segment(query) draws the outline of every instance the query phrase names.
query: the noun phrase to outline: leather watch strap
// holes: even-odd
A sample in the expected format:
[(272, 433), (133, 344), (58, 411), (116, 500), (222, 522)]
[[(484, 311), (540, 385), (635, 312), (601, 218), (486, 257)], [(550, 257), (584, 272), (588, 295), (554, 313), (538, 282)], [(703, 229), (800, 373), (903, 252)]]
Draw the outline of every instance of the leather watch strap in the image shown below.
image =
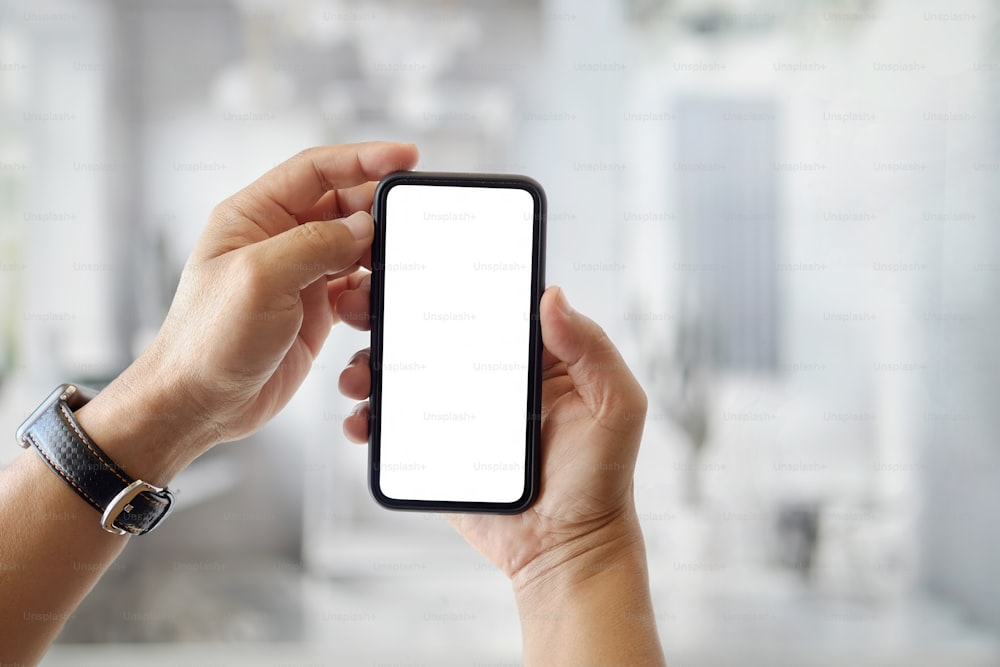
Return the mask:
[(173, 498), (169, 490), (156, 487), (134, 479), (108, 456), (81, 428), (65, 400), (55, 400), (27, 427), (21, 437), (24, 445), (31, 444), (50, 468), (58, 475), (82, 498), (103, 516), (102, 525), (107, 531), (121, 534), (128, 533), (139, 535), (152, 530), (170, 511)]

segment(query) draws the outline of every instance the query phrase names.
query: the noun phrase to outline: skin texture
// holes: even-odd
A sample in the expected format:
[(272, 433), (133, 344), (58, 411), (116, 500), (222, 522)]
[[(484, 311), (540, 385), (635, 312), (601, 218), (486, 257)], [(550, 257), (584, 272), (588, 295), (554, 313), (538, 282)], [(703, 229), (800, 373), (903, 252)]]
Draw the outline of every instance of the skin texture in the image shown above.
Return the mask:
[[(162, 486), (213, 445), (252, 434), (281, 410), (301, 384), (333, 325), (343, 321), (364, 329), (367, 321), (372, 220), (369, 214), (376, 180), (393, 171), (413, 168), (419, 155), (413, 145), (370, 143), (316, 148), (298, 154), (215, 208), (187, 263), (171, 309), (151, 346), (124, 372), (76, 415), (89, 435), (132, 476)], [(543, 489), (536, 508), (518, 517), (453, 517), (455, 527), (512, 578), (522, 617), (527, 664), (657, 664), (662, 661), (651, 612), (642, 539), (633, 517), (631, 481), (646, 399), (609, 341), (595, 324), (570, 309), (557, 290), (549, 290), (541, 305), (546, 348)], [(0, 655), (2, 661), (33, 665), (129, 539), (101, 531), (96, 513), (42, 463), (34, 452), (26, 451), (0, 473)], [(361, 399), (367, 371), (363, 353), (347, 368), (341, 381), (345, 393)], [(345, 432), (358, 440), (366, 423), (363, 409), (345, 421)]]

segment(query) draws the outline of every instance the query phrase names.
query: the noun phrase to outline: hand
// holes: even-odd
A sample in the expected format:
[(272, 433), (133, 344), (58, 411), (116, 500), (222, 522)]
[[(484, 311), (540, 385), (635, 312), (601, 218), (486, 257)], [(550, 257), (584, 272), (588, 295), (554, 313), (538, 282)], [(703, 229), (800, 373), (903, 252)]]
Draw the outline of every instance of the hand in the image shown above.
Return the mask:
[[(601, 563), (615, 559), (614, 551), (631, 552), (642, 548), (632, 497), (632, 479), (647, 406), (645, 394), (604, 332), (593, 321), (572, 310), (560, 288), (549, 288), (539, 306), (544, 346), (542, 404), (542, 468), (540, 496), (530, 509), (519, 515), (460, 514), (448, 517), (452, 524), (470, 543), (506, 573), (520, 590), (557, 569), (578, 564), (584, 577), (588, 572), (583, 564), (591, 553), (601, 553)], [(341, 392), (357, 400), (368, 396), (370, 389), (369, 352), (364, 350), (355, 355), (340, 377)], [(368, 440), (368, 403), (361, 403), (344, 422), (345, 435), (358, 443)]]
[[(178, 291), (165, 322), (151, 346), (136, 361), (75, 415), (84, 429), (106, 454), (134, 477), (160, 486), (213, 444), (249, 435), (285, 405), (307, 374), (332, 325), (339, 319), (334, 304), (362, 283), (374, 231), (369, 211), (376, 180), (395, 170), (412, 168), (418, 156), (414, 146), (382, 143), (314, 148), (294, 157), (216, 207), (185, 268)], [(19, 664), (36, 664), (64, 622), (127, 542), (127, 537), (108, 534), (99, 527), (99, 516), (33, 452), (25, 451), (14, 463), (0, 470), (0, 527), (10, 539), (0, 540), (0, 562), (8, 565), (0, 577), (0, 656)], [(26, 612), (39, 609), (52, 621), (39, 622)]]
[[(274, 416), (290, 399), (310, 369), (333, 324), (339, 320), (334, 307), (343, 292), (358, 287), (365, 274), (358, 268), (369, 263), (374, 227), (369, 214), (376, 180), (393, 171), (412, 168), (418, 156), (415, 146), (385, 143), (319, 147), (301, 152), (216, 207), (183, 272), (177, 293), (164, 323), (150, 348), (119, 378), (79, 413), (96, 442), (120, 440), (135, 432), (147, 451), (123, 453), (150, 477), (166, 480), (213, 444), (248, 436)], [(159, 415), (137, 412), (134, 406), (157, 406)], [(162, 431), (165, 443), (154, 442)]]
[[(664, 665), (650, 595), (643, 538), (635, 516), (632, 479), (647, 406), (645, 394), (604, 332), (594, 322), (570, 308), (561, 289), (551, 288), (544, 294), (539, 308), (544, 347), (542, 401), (542, 463), (540, 495), (532, 507), (519, 515), (460, 514), (448, 517), (459, 533), (512, 579), (520, 612), (525, 664), (553, 666), (595, 664)], [(356, 354), (340, 377), (341, 392), (352, 398), (365, 398), (370, 392), (369, 352), (364, 350)], [(362, 402), (343, 423), (348, 438), (362, 443), (368, 436), (368, 406)], [(368, 288), (365, 283), (341, 297), (341, 305), (358, 304)], [(363, 328), (364, 321), (353, 318), (352, 323)]]

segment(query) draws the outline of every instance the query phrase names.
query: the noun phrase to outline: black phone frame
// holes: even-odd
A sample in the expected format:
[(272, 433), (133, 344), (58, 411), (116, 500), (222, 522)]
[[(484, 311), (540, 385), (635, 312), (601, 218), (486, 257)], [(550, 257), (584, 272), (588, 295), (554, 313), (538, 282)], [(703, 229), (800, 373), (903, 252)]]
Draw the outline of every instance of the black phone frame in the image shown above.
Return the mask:
[[(398, 171), (385, 176), (376, 186), (372, 208), (375, 230), (372, 252), (371, 308), (370, 315), (371, 332), (369, 418), (369, 444), (368, 477), (370, 493), (378, 504), (389, 509), (430, 512), (516, 514), (527, 510), (537, 498), (540, 488), (541, 454), (541, 379), (542, 345), (539, 306), (545, 287), (544, 276), (546, 233), (546, 195), (540, 184), (530, 177), (511, 174), (484, 174), (457, 172)], [(390, 498), (381, 492), (379, 470), (380, 452), (384, 298), (385, 278), (386, 203), (389, 191), (399, 185), (478, 187), (523, 189), (531, 194), (534, 206), (531, 291), (530, 298), (529, 369), (525, 435), (524, 492), (520, 498), (510, 503), (459, 501), (436, 501)]]

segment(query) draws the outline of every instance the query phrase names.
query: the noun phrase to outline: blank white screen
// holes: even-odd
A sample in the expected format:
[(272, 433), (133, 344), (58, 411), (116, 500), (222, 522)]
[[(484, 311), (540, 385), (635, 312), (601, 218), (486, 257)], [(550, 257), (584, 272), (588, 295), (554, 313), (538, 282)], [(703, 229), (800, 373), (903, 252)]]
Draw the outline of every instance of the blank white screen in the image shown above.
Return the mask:
[(397, 185), (388, 192), (384, 209), (385, 253), (380, 461), (379, 474), (382, 493), (393, 499), (508, 503), (518, 500), (524, 493), (534, 201), (529, 191), (509, 188)]

